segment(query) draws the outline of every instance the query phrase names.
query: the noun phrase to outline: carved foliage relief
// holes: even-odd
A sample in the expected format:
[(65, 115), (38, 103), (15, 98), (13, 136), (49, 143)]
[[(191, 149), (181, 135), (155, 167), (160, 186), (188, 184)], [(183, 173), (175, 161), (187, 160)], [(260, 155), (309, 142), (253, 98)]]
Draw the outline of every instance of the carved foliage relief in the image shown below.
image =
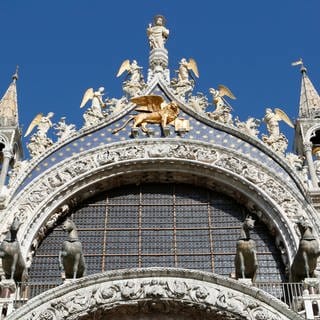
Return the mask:
[(65, 188), (70, 191), (70, 185), (75, 185), (78, 183), (85, 183), (89, 181), (90, 177), (95, 175), (97, 171), (101, 171), (102, 167), (108, 166), (108, 172), (112, 173), (112, 167), (122, 161), (138, 160), (143, 159), (176, 159), (200, 162), (209, 168), (212, 167), (232, 172), (231, 176), (235, 174), (240, 178), (245, 180), (254, 187), (260, 188), (262, 192), (274, 200), (283, 210), (289, 218), (294, 218), (301, 207), (289, 187), (285, 187), (285, 183), (265, 168), (260, 166), (251, 160), (235, 154), (231, 150), (219, 148), (213, 148), (208, 145), (197, 143), (188, 143), (175, 141), (163, 143), (151, 142), (132, 143), (125, 146), (117, 145), (110, 146), (108, 149), (104, 148), (100, 148), (83, 155), (75, 157), (56, 167), (49, 170), (33, 183), (18, 197), (18, 201), (13, 201), (8, 209), (12, 212), (14, 216), (18, 216), (20, 220), (26, 222), (29, 218), (34, 219), (31, 212), (38, 212), (39, 210), (43, 213), (47, 203), (57, 195), (63, 194)]
[(102, 315), (111, 314), (113, 309), (120, 308), (121, 313), (129, 315), (133, 312), (135, 313), (173, 313), (182, 308), (180, 307), (188, 308), (188, 312), (196, 312), (205, 311), (207, 315), (222, 314), (226, 315), (226, 319), (236, 318), (257, 320), (264, 319), (274, 320), (287, 319), (287, 317), (279, 313), (262, 302), (258, 300), (234, 290), (228, 288), (199, 281), (188, 279), (153, 277), (155, 278), (139, 278), (109, 282), (77, 290), (58, 298), (54, 298), (33, 309), (33, 313), (26, 318), (29, 320), (52, 320), (65, 319), (74, 320), (91, 314), (95, 314), (95, 319), (100, 319)]

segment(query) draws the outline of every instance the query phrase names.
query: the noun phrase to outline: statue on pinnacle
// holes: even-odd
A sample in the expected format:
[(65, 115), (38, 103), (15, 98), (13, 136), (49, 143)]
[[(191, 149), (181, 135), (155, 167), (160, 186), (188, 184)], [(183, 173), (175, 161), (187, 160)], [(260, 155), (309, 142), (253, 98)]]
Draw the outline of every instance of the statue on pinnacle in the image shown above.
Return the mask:
[(160, 74), (164, 77), (165, 81), (170, 82), (169, 78), (168, 61), (168, 52), (165, 46), (166, 41), (169, 35), (169, 30), (165, 26), (165, 18), (161, 15), (156, 15), (154, 18), (153, 24), (150, 23), (146, 30), (150, 48), (149, 65), (148, 78), (148, 82), (153, 79), (156, 74)]
[(165, 24), (165, 18), (161, 15), (155, 15), (153, 25), (149, 24), (148, 28), (147, 29), (147, 35), (149, 40), (149, 44), (151, 49), (160, 48), (164, 48), (164, 45), (169, 35), (169, 30), (164, 26)]

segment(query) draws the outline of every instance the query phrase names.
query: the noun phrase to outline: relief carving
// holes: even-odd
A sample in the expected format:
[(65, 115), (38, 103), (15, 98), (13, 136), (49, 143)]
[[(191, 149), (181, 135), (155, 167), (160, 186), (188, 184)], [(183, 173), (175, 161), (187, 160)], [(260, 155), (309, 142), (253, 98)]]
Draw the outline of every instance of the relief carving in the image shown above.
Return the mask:
[(171, 146), (167, 145), (156, 145), (152, 147), (147, 147), (147, 153), (150, 158), (168, 157), (171, 153)]
[(10, 188), (21, 174), (24, 172), (29, 163), (29, 161), (27, 160), (22, 160), (20, 161), (16, 161), (14, 164), (14, 166), (11, 172), (9, 172), (10, 179), (9, 182), (8, 187)]
[(205, 310), (210, 314), (223, 313), (247, 319), (264, 319), (281, 320), (280, 316), (272, 311), (264, 307), (260, 302), (249, 297), (239, 292), (223, 287), (202, 284), (197, 281), (189, 280), (184, 280), (176, 278), (168, 279), (156, 277), (149, 279), (134, 279), (119, 281), (114, 281), (110, 284), (104, 283), (92, 288), (78, 290), (72, 294), (62, 297), (50, 302), (49, 306), (43, 305), (40, 307), (46, 310), (34, 312), (30, 319), (42, 319), (46, 320), (65, 319), (77, 319), (81, 316), (88, 316), (93, 312), (103, 315), (103, 311), (111, 311), (121, 305), (125, 310), (121, 311), (130, 316), (131, 313), (148, 313), (156, 311), (162, 313), (172, 312), (184, 306), (195, 311)]
[(112, 146), (106, 150), (105, 148), (99, 148), (85, 156), (75, 158), (70, 162), (54, 169), (33, 183), (28, 188), (19, 198), (17, 202), (12, 202), (11, 205), (13, 216), (17, 216), (24, 223), (27, 218), (38, 219), (39, 212), (32, 218), (32, 213), (43, 203), (50, 197), (57, 193), (59, 189), (64, 188), (71, 180), (76, 184), (79, 176), (90, 173), (94, 175), (95, 169), (103, 165), (115, 163), (132, 159), (159, 158), (161, 157), (170, 159), (173, 158), (184, 160), (193, 160), (212, 165), (231, 171), (254, 185), (270, 196), (283, 210), (290, 219), (294, 218), (301, 207), (295, 197), (287, 191), (290, 190), (265, 169), (245, 159), (226, 150), (211, 147), (196, 143), (186, 143), (173, 141), (160, 144), (152, 142), (148, 143), (145, 142), (141, 143), (137, 143), (123, 147), (118, 145)]

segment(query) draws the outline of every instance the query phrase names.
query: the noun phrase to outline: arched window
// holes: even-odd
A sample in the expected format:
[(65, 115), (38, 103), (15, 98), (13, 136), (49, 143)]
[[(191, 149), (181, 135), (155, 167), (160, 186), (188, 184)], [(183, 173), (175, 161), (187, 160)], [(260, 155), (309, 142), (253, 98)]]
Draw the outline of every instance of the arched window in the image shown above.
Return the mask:
[[(234, 259), (236, 251), (236, 243), (240, 235), (240, 228), (245, 217), (249, 213), (246, 208), (228, 196), (208, 189), (182, 184), (145, 184), (137, 186), (125, 186), (105, 192), (96, 197), (90, 199), (74, 210), (73, 219), (77, 227), (82, 244), (88, 271), (87, 275), (116, 269), (148, 267), (174, 267), (203, 270), (226, 276), (234, 273)], [(256, 241), (259, 267), (256, 281), (269, 282), (280, 282), (284, 280), (284, 268), (279, 250), (275, 247), (274, 239), (269, 233), (266, 226), (256, 217), (255, 229), (251, 233), (251, 237)], [(58, 282), (61, 278), (58, 261), (58, 254), (63, 242), (68, 237), (58, 226), (43, 242), (37, 251), (30, 272), (30, 282)]]

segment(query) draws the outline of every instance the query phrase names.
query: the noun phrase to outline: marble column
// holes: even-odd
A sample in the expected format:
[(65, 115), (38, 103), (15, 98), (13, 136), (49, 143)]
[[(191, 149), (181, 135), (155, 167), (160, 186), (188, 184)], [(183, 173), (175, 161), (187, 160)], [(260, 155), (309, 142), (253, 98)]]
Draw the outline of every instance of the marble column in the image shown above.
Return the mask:
[(11, 150), (5, 149), (3, 151), (2, 149), (3, 157), (3, 161), (0, 176), (0, 191), (5, 184), (6, 178), (8, 171), (10, 162), (13, 157), (13, 152), (12, 154)]
[(312, 153), (312, 143), (310, 142), (305, 142), (304, 145), (304, 150), (306, 158), (309, 171), (311, 179), (312, 184), (314, 188), (319, 188), (318, 182), (319, 180), (316, 173), (313, 160)]

